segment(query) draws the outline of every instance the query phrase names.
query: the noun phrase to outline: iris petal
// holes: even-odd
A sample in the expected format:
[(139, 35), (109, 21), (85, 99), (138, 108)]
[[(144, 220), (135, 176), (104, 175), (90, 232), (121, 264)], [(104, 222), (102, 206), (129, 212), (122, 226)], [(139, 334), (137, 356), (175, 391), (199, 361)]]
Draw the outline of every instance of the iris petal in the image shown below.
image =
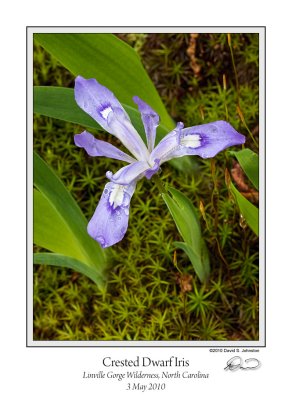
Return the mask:
[(75, 86), (74, 91), (75, 95), (75, 99), (79, 107), (97, 121), (100, 126), (107, 131), (111, 133), (109, 129), (107, 121), (107, 117), (110, 111), (114, 108), (118, 108), (122, 110), (126, 119), (130, 120), (126, 112), (123, 108), (121, 104), (110, 90), (100, 84), (94, 79), (85, 79), (79, 75), (75, 80)]
[(156, 159), (159, 159), (161, 164), (166, 161), (167, 161), (174, 157), (172, 155), (175, 150), (179, 148), (179, 140), (183, 126), (183, 124), (182, 123), (178, 123), (175, 129), (166, 135), (158, 144), (151, 153), (150, 156), (150, 161), (151, 163), (155, 162)]
[(144, 176), (145, 175), (145, 171), (149, 169), (149, 165), (147, 162), (141, 161), (137, 161), (135, 162), (122, 168), (114, 174), (110, 173), (112, 172), (107, 172), (106, 176), (109, 179), (113, 182), (122, 185), (127, 185), (134, 180), (138, 180)]
[(101, 127), (118, 138), (131, 153), (138, 159), (142, 159), (146, 160), (149, 155), (149, 153), (142, 139), (131, 123), (129, 116), (111, 91), (99, 83), (94, 79), (85, 79), (79, 75), (75, 81), (75, 99), (80, 108), (82, 109), (98, 122)]
[(179, 129), (178, 127), (164, 138), (156, 147), (151, 154), (150, 161), (153, 162), (155, 158), (159, 158), (161, 163), (169, 160), (187, 155), (197, 155), (203, 158), (211, 158), (221, 151), (231, 146), (245, 143), (245, 136), (239, 133), (228, 123), (224, 121), (218, 121), (210, 123), (183, 129)]
[[(229, 147), (236, 145), (244, 144), (246, 139), (245, 136), (237, 132), (230, 124), (225, 121), (218, 121), (198, 126), (190, 127), (182, 130), (182, 136), (185, 140), (190, 136), (198, 136), (200, 141), (200, 145), (193, 149), (190, 145), (188, 148), (187, 154), (193, 155), (197, 155), (203, 158), (209, 158), (213, 157), (223, 150)], [(174, 157), (181, 156), (178, 151), (178, 153), (174, 153)]]
[(85, 149), (88, 155), (93, 156), (102, 156), (123, 161), (130, 163), (137, 161), (132, 157), (117, 148), (109, 143), (96, 139), (93, 135), (86, 131), (85, 131), (80, 134), (76, 134), (74, 137), (74, 141), (77, 146)]
[(128, 119), (124, 117), (123, 111), (118, 108), (113, 108), (113, 111), (109, 113), (107, 121), (108, 121), (109, 131), (120, 140), (129, 151), (139, 160), (147, 160), (149, 157), (149, 152), (146, 147), (142, 139), (136, 130)]
[(130, 203), (131, 198), (135, 190), (136, 183), (135, 181), (130, 184), (125, 186), (120, 185), (110, 182), (106, 184), (101, 198), (91, 219), (88, 224), (87, 230), (90, 236), (100, 244), (104, 248), (111, 246), (122, 240), (127, 230), (128, 226)]
[(133, 99), (137, 105), (141, 114), (142, 121), (144, 126), (147, 139), (148, 146), (148, 150), (151, 152), (155, 146), (156, 130), (160, 120), (159, 116), (148, 104), (143, 101), (137, 96), (133, 97)]

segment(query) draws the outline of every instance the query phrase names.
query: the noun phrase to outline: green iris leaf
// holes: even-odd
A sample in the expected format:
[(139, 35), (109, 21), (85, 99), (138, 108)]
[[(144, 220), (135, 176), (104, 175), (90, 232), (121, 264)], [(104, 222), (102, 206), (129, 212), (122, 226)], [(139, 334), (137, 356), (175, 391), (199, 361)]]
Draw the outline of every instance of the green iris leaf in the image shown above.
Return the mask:
[(197, 211), (190, 200), (183, 194), (179, 191), (173, 188), (169, 188), (170, 195), (166, 193), (162, 194), (164, 200), (173, 218), (178, 230), (184, 241), (185, 242), (175, 242), (174, 244), (179, 248), (185, 251), (189, 258), (201, 282), (205, 282), (207, 280), (210, 273), (210, 266), (208, 252), (206, 245), (202, 237), (200, 223)]
[(100, 287), (103, 287), (105, 283), (105, 279), (103, 274), (98, 270), (94, 268), (89, 267), (89, 265), (84, 263), (77, 259), (60, 254), (52, 253), (47, 253), (34, 253), (34, 257), (33, 260), (34, 264), (40, 264), (54, 266), (59, 266), (67, 268), (72, 269), (77, 272), (85, 275), (89, 278), (94, 282)]
[[(81, 262), (83, 266), (87, 266), (87, 276), (92, 277), (92, 274), (102, 276), (106, 267), (106, 256), (105, 251), (87, 234), (87, 221), (79, 207), (69, 192), (61, 181), (54, 172), (38, 154), (34, 153), (34, 184), (36, 188), (34, 191), (34, 243), (46, 249)], [(59, 258), (57, 257), (54, 265), (62, 265), (56, 263)], [(66, 263), (69, 263), (70, 259), (66, 259)], [(75, 269), (73, 263), (71, 268)], [(98, 282), (102, 282), (101, 278)]]
[(259, 235), (259, 211), (257, 207), (255, 206), (244, 197), (235, 187), (231, 181), (229, 185), (229, 187), (235, 198), (241, 213), (244, 218), (246, 222), (252, 230), (256, 235)]

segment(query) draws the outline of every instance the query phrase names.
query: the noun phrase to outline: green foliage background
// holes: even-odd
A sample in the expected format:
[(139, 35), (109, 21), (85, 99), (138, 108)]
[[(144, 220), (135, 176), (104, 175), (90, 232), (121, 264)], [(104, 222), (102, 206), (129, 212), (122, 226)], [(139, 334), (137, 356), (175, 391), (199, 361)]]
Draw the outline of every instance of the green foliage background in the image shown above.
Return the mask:
[[(108, 272), (108, 284), (103, 293), (86, 277), (66, 269), (48, 266), (34, 266), (34, 340), (259, 340), (258, 315), (258, 266), (259, 262), (258, 239), (240, 216), (237, 206), (225, 183), (225, 168), (231, 169), (234, 158), (222, 151), (213, 161), (196, 158), (192, 169), (179, 171), (168, 164), (162, 166), (161, 179), (172, 187), (176, 187), (188, 196), (196, 207), (203, 203), (204, 209), (200, 214), (203, 234), (210, 252), (211, 274), (209, 282), (202, 286), (186, 256), (180, 249), (174, 254), (173, 242), (181, 240), (172, 219), (154, 183), (145, 179), (139, 182), (131, 203), (129, 229), (124, 240), (110, 249), (111, 267)], [(138, 51), (147, 70), (174, 120), (184, 122), (185, 127), (227, 118), (236, 129), (247, 137), (246, 147), (258, 151), (236, 109), (238, 96), (247, 127), (258, 141), (258, 34), (232, 34), (231, 39), (239, 87), (236, 89), (236, 81), (226, 34), (201, 34), (195, 39), (196, 45), (195, 59), (198, 73), (193, 71), (189, 51), (191, 34), (119, 34), (120, 38), (126, 41)], [(93, 213), (106, 181), (105, 174), (107, 170), (116, 171), (121, 165), (118, 161), (98, 158), (91, 158), (73, 144), (73, 135), (83, 130), (79, 126), (36, 115), (34, 121), (34, 148), (51, 165), (75, 198), (88, 219)], [(39, 46), (34, 46), (34, 85), (74, 87), (74, 77)], [(115, 139), (106, 133), (98, 133), (99, 138), (115, 143)], [(223, 86), (223, 73), (226, 78), (226, 91)]]

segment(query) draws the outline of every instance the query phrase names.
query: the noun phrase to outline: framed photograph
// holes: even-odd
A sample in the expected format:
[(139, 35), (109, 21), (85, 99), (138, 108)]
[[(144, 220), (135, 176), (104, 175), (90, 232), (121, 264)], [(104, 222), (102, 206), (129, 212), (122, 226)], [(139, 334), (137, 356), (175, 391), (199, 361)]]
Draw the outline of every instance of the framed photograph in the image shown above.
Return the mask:
[(27, 346), (208, 347), (265, 347), (265, 27), (181, 28), (47, 28), (29, 27), (27, 31), (28, 149), (28, 193), (31, 216), (28, 223), (34, 243), (28, 243)]

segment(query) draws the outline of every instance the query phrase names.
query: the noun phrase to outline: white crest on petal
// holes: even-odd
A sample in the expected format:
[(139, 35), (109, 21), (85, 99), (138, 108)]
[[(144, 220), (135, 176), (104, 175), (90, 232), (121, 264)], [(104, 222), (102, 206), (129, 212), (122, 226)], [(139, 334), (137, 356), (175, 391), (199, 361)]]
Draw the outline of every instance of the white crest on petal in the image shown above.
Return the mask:
[(104, 119), (107, 119), (108, 116), (111, 111), (113, 111), (111, 107), (108, 107), (104, 108), (104, 109), (100, 111), (100, 113)]
[(201, 142), (201, 139), (199, 135), (193, 134), (195, 135), (187, 135), (181, 138), (180, 143), (181, 145), (192, 148), (196, 148), (200, 146)]
[(123, 204), (124, 196), (124, 191), (125, 187), (122, 185), (115, 184), (113, 187), (109, 197), (109, 202), (111, 206), (113, 206), (114, 210), (117, 207), (122, 205)]

